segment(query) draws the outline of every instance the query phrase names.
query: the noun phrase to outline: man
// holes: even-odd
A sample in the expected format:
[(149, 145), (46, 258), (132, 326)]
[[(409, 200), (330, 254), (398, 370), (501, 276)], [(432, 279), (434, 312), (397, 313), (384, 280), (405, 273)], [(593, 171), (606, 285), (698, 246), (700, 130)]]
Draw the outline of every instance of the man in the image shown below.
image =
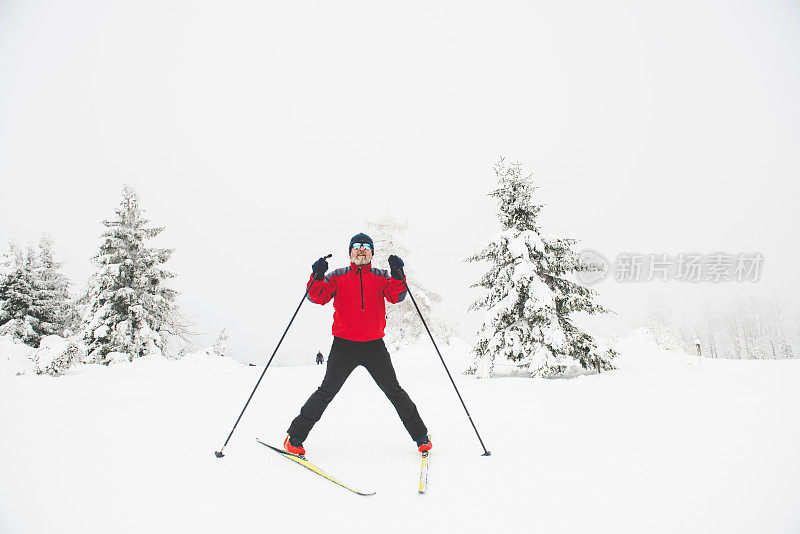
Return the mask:
[(324, 361), (323, 355), (322, 354), (319, 350), (316, 356), (316, 362), (318, 365), (323, 363)]
[(389, 256), (391, 278), (385, 270), (372, 268), (371, 264), (374, 248), (373, 240), (363, 232), (351, 237), (349, 246), (350, 266), (337, 269), (326, 275), (329, 263), (322, 257), (312, 265), (312, 274), (308, 284), (308, 299), (323, 306), (333, 298), (334, 313), (332, 331), (334, 338), (322, 384), (309, 398), (289, 427), (283, 447), (291, 454), (305, 455), (303, 442), (326, 408), (355, 368), (362, 364), (394, 406), (403, 424), (421, 452), (430, 450), (432, 446), (425, 426), (413, 402), (399, 384), (383, 339), (386, 320), (384, 299), (394, 304), (403, 300), (407, 294), (403, 271), (403, 261), (396, 256)]

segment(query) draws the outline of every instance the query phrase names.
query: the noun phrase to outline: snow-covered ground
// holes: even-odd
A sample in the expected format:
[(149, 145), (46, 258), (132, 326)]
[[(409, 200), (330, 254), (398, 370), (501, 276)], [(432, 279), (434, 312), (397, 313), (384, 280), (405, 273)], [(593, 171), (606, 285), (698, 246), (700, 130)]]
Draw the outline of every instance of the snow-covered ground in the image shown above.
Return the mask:
[[(618, 342), (620, 371), (561, 380), (500, 379), (480, 380), (456, 374), (456, 381), (492, 457), (480, 457), (482, 450), (432, 346), (422, 345), (393, 356), (401, 383), (417, 404), (431, 432), (434, 444), (428, 494), (417, 496), (418, 454), (390, 405), (362, 368), (355, 372), (305, 443), (311, 460), (358, 487), (379, 492), (373, 497), (358, 497), (273, 454), (254, 440), (257, 436), (279, 446), (289, 422), (323, 377), (324, 366), (270, 367), (222, 459), (214, 458), (263, 368), (244, 366), (225, 358), (198, 355), (177, 361), (149, 357), (126, 365), (77, 367), (63, 377), (0, 374), (0, 527), (3, 534), (49, 533), (240, 532), (423, 532), (796, 533), (800, 532), (800, 361), (698, 361), (689, 356), (663, 351), (637, 333)], [(448, 349), (446, 356), (452, 369), (461, 368), (465, 348)]]

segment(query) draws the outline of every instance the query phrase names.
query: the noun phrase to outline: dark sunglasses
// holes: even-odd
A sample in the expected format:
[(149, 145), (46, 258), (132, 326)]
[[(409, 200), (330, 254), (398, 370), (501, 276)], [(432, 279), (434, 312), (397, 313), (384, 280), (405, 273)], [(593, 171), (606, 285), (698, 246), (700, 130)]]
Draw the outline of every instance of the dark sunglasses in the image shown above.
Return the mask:
[(351, 248), (358, 249), (362, 249), (371, 250), (373, 246), (368, 243), (353, 243)]

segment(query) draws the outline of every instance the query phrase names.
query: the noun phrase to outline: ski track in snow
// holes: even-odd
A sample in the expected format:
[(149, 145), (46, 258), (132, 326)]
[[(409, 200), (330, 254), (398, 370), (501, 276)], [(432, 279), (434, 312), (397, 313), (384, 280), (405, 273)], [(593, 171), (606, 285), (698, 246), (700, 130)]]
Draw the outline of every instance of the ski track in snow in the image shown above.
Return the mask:
[(481, 457), (482, 449), (433, 348), (425, 344), (392, 356), (401, 382), (417, 405), (433, 437), (428, 494), (418, 496), (419, 456), (393, 409), (362, 367), (354, 372), (305, 443), (310, 461), (357, 487), (379, 492), (373, 497), (359, 497), (267, 451), (254, 437), (280, 446), (290, 421), (321, 380), (325, 367), (270, 367), (221, 460), (215, 457), (262, 370), (221, 358), (191, 357), (176, 362), (153, 358), (108, 367), (84, 366), (63, 377), (34, 376), (0, 377), (0, 532), (12, 534), (44, 533), (235, 532), (411, 532), (446, 531), (465, 532), (754, 533), (800, 533), (800, 426), (800, 361), (708, 361), (662, 350), (634, 334), (620, 341), (620, 371), (561, 380), (510, 378), (478, 380), (455, 373), (462, 367), (463, 351), (447, 350), (446, 359), (491, 456)]

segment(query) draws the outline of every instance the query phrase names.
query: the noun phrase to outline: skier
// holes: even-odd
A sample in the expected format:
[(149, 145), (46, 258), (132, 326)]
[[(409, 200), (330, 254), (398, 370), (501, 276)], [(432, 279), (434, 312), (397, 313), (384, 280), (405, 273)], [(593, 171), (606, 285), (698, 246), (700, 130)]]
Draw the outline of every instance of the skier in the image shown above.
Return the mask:
[(323, 363), (324, 361), (323, 355), (322, 354), (319, 350), (316, 356), (316, 362), (318, 365)]
[(319, 388), (310, 396), (288, 428), (283, 447), (287, 452), (298, 455), (305, 455), (303, 442), (328, 405), (341, 388), (352, 371), (362, 364), (394, 406), (403, 424), (421, 453), (430, 450), (432, 445), (425, 426), (415, 405), (400, 385), (383, 340), (386, 321), (384, 298), (393, 304), (402, 301), (407, 293), (403, 271), (404, 262), (394, 254), (388, 258), (392, 277), (384, 270), (373, 268), (371, 264), (374, 248), (373, 240), (363, 232), (351, 237), (349, 245), (350, 266), (337, 269), (326, 275), (328, 264), (322, 257), (312, 265), (312, 274), (308, 284), (308, 299), (323, 306), (332, 299), (334, 308), (332, 331), (334, 338), (328, 360), (325, 376)]

